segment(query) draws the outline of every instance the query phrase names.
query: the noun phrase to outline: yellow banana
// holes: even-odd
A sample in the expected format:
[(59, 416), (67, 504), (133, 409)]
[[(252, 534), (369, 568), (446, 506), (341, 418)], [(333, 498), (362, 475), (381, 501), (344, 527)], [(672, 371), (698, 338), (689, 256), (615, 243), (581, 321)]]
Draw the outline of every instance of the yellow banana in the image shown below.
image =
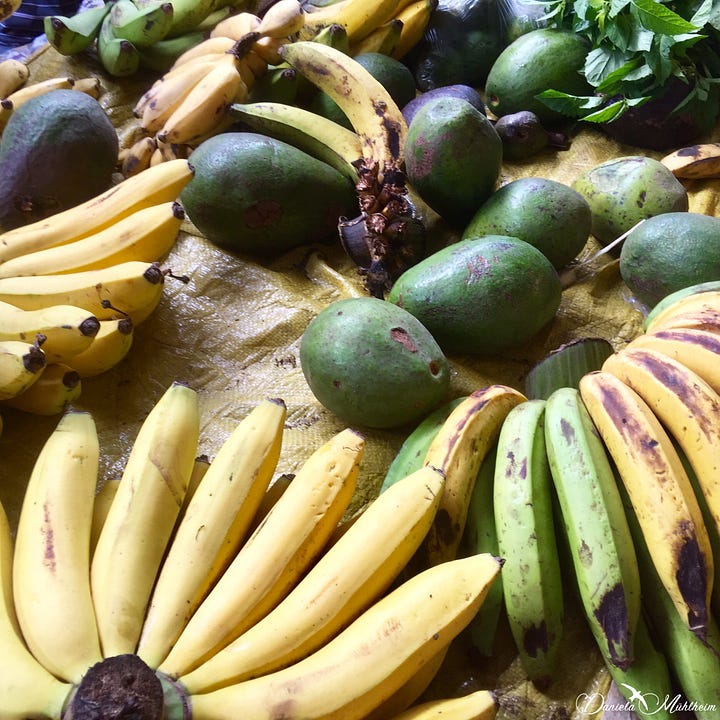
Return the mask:
[(0, 706), (4, 720), (25, 720), (30, 717), (45, 718), (60, 718), (72, 685), (56, 678), (31, 654), (19, 633), (12, 596), (12, 579), (13, 543), (5, 508), (0, 504), (0, 578), (2, 585), (0, 596), (0, 667)]
[(78, 373), (69, 366), (63, 363), (50, 363), (41, 371), (39, 379), (23, 392), (11, 398), (2, 401), (3, 405), (34, 414), (47, 416), (61, 414), (81, 395), (82, 385)]
[(493, 720), (496, 716), (498, 708), (497, 698), (493, 692), (486, 690), (478, 690), (458, 697), (430, 700), (426, 701), (390, 718), (390, 720)]
[(658, 330), (652, 333), (644, 333), (633, 340), (625, 347), (629, 349), (648, 349), (656, 351), (684, 365), (698, 375), (713, 388), (716, 392), (720, 393), (720, 364), (718, 360), (720, 353), (720, 334), (698, 329), (686, 328), (676, 328), (676, 329)]
[(22, 276), (72, 273), (106, 268), (128, 262), (156, 262), (164, 258), (174, 245), (185, 216), (182, 206), (176, 201), (170, 201), (138, 210), (97, 233), (73, 242), (41, 250), (8, 260), (0, 266), (0, 278), (14, 278)]
[(293, 145), (332, 166), (356, 183), (358, 178), (356, 164), (362, 157), (362, 149), (359, 137), (356, 133), (329, 119), (297, 106), (274, 102), (234, 103), (229, 111), (232, 117), (245, 123), (257, 131), (266, 134)]
[(72, 89), (75, 81), (72, 77), (54, 77), (24, 85), (10, 94), (6, 97), (2, 99), (2, 105), (3, 111), (0, 115), (0, 131), (5, 127), (13, 112), (23, 105), (29, 100), (51, 91), (59, 89)]
[(287, 38), (298, 33), (305, 23), (305, 16), (301, 4), (296, 0), (278, 0), (265, 11), (255, 31), (262, 36), (273, 38)]
[(716, 327), (720, 327), (720, 290), (709, 290), (705, 292), (695, 293), (684, 297), (650, 316), (645, 328), (646, 332), (654, 332), (660, 329), (667, 329), (671, 327), (688, 327), (703, 322)]
[[(682, 364), (651, 349), (627, 348), (606, 359), (602, 369), (613, 374), (634, 390), (649, 406), (667, 430), (675, 439), (690, 462), (716, 525), (720, 532), (720, 395), (698, 375)], [(715, 363), (720, 365), (720, 358), (716, 358)]]
[(326, 9), (306, 14), (304, 26), (298, 34), (300, 40), (312, 40), (321, 30), (330, 25), (337, 24), (345, 28), (351, 45), (361, 40), (376, 28), (392, 19), (399, 5), (399, 0), (347, 0), (347, 2), (330, 4)]
[(481, 605), (488, 589), (500, 571), (501, 561), (487, 553), (439, 564), (412, 577), (373, 605), (332, 640), (308, 657), (282, 670), (210, 692), (190, 696), (189, 702), (194, 720), (235, 720), (240, 707), (245, 720), (258, 720), (281, 716), (288, 719), (359, 720), (388, 698), (409, 679), (422, 664), (451, 642), (467, 625)]
[(41, 450), (29, 478), (20, 514), (16, 537), (13, 571), (14, 601), (22, 633), (33, 655), (52, 673), (65, 681), (79, 683), (88, 668), (102, 659), (89, 582), (89, 550), (93, 503), (98, 475), (99, 445), (95, 422), (87, 412), (67, 412), (60, 420)]
[(418, 551), (415, 561), (422, 567), (455, 558), (464, 531), (468, 508), (473, 486), (484, 457), (496, 442), (505, 418), (512, 408), (527, 400), (524, 395), (511, 387), (495, 384), (475, 391), (462, 401), (450, 414), (432, 441), (423, 463), (441, 469), (446, 475), (445, 486), (436, 518)]
[(129, 148), (124, 151), (120, 163), (120, 169), (123, 176), (127, 178), (145, 170), (150, 166), (150, 159), (156, 147), (156, 143), (154, 138), (149, 136), (140, 138)]
[(90, 545), (90, 557), (92, 558), (97, 541), (120, 482), (120, 478), (110, 478), (105, 480), (100, 488), (96, 493), (93, 505), (93, 515), (91, 528)]
[(38, 342), (44, 352), (47, 362), (67, 362), (69, 358), (87, 349), (94, 340), (100, 328), (100, 321), (93, 315), (84, 309), (68, 305), (58, 305), (36, 310), (24, 310), (5, 302), (0, 302), (0, 340), (20, 340), (26, 342)]
[(186, 493), (180, 511), (176, 528), (182, 520), (189, 504), (202, 479), (208, 470), (210, 465), (210, 461), (207, 455), (203, 454), (197, 456), (194, 462)]
[(258, 16), (248, 12), (240, 12), (225, 19), (218, 23), (210, 33), (210, 38), (221, 37), (225, 37), (231, 39), (236, 42), (250, 33), (256, 33), (261, 20)]
[(650, 408), (634, 390), (607, 371), (594, 371), (583, 376), (579, 385), (582, 398), (616, 466), (651, 551), (656, 569), (678, 612), (690, 629), (702, 639), (706, 632), (712, 588), (713, 564), (708, 534), (689, 478), (668, 435)]
[(112, 319), (120, 314), (129, 315), (136, 326), (148, 316), (161, 299), (164, 285), (165, 274), (156, 263), (132, 261), (105, 268), (56, 275), (0, 278), (0, 301), (28, 310), (32, 310), (61, 304), (73, 305), (86, 309), (100, 320)]
[(347, 428), (318, 448), (304, 463), (288, 488), (263, 522), (244, 544), (227, 569), (193, 615), (160, 668), (166, 674), (177, 677), (195, 668), (237, 637), (270, 611), (296, 583), (321, 551), (347, 507), (354, 492), (365, 440), (357, 433)]
[(161, 129), (166, 121), (192, 90), (212, 69), (225, 56), (217, 55), (213, 57), (205, 56), (184, 64), (162, 78), (153, 85), (141, 98), (136, 109), (141, 119), (141, 126), (149, 133), (155, 133)]
[(103, 92), (103, 88), (99, 78), (91, 76), (90, 77), (76, 78), (73, 85), (73, 90), (87, 94), (96, 99), (99, 99)]
[(279, 53), (280, 49), (289, 41), (283, 38), (262, 37), (252, 44), (252, 53), (260, 58), (265, 64), (262, 74), (266, 72), (268, 65), (279, 65), (284, 61)]
[(127, 460), (118, 488), (99, 536), (92, 559), (90, 575), (92, 592), (103, 654), (108, 656), (135, 652), (152, 589), (179, 512), (196, 456), (199, 431), (198, 395), (186, 385), (176, 382), (166, 390), (142, 423)]
[(0, 99), (4, 99), (24, 85), (28, 79), (30, 74), (28, 65), (24, 62), (18, 59), (12, 58), (6, 58), (0, 62)]
[(86, 378), (95, 376), (111, 369), (121, 362), (128, 354), (132, 345), (134, 337), (134, 326), (132, 321), (128, 316), (100, 321), (100, 327), (90, 346), (84, 351), (70, 358), (66, 363), (77, 372), (80, 378)]
[(660, 162), (668, 168), (675, 177), (684, 179), (715, 178), (720, 177), (720, 143), (706, 143), (678, 149), (661, 158)]
[(273, 479), (262, 497), (248, 529), (249, 534), (254, 532), (267, 515), (270, 510), (276, 503), (291, 483), (294, 476), (293, 474), (284, 473)]
[(433, 12), (437, 5), (437, 0), (418, 0), (408, 4), (395, 15), (395, 19), (403, 23), (399, 38), (390, 56), (396, 59), (403, 59), (414, 46), (421, 40), (431, 18)]
[(434, 518), (444, 486), (444, 475), (434, 468), (426, 467), (401, 480), (376, 498), (332, 547), (326, 551), (295, 588), (267, 615), (195, 670), (181, 677), (180, 682), (191, 693), (205, 692), (268, 673), (289, 665), (314, 652), (383, 595), (416, 550)]
[(370, 52), (383, 54), (388, 56), (392, 54), (398, 43), (402, 33), (403, 25), (402, 21), (396, 18), (392, 18), (391, 20), (377, 27), (369, 34), (349, 49), (352, 56)]
[(284, 45), (281, 51), (282, 58), (330, 96), (347, 116), (360, 139), (365, 163), (370, 167), (377, 165), (380, 180), (386, 169), (398, 169), (402, 163), (407, 124), (399, 108), (382, 84), (351, 56), (324, 44), (310, 41), (298, 41)]
[(123, 181), (86, 202), (42, 220), (0, 234), (0, 263), (24, 254), (81, 239), (98, 232), (140, 209), (177, 199), (182, 189), (193, 176), (192, 167), (187, 160), (178, 160), (153, 169), (144, 171)]
[(247, 94), (247, 88), (237, 68), (235, 59), (229, 54), (225, 60), (217, 63), (192, 89), (170, 115), (157, 133), (158, 140), (162, 142), (181, 144), (195, 144), (221, 126), (227, 115), (228, 108), (232, 102), (240, 101)]
[(190, 618), (236, 554), (245, 538), (249, 526), (275, 470), (281, 450), (286, 408), (282, 400), (268, 399), (256, 406), (239, 424), (222, 445), (185, 510), (159, 574), (144, 623), (137, 653), (149, 666), (156, 667), (164, 660)]
[(11, 398), (27, 390), (33, 383), (37, 382), (47, 363), (45, 355), (37, 344), (16, 340), (1, 340), (0, 345), (0, 400)]
[(158, 82), (162, 82), (169, 77), (177, 69), (191, 61), (196, 63), (200, 58), (207, 59), (211, 59), (215, 56), (227, 53), (232, 49), (236, 41), (231, 36), (221, 35), (212, 35), (186, 51), (177, 58), (167, 73)]

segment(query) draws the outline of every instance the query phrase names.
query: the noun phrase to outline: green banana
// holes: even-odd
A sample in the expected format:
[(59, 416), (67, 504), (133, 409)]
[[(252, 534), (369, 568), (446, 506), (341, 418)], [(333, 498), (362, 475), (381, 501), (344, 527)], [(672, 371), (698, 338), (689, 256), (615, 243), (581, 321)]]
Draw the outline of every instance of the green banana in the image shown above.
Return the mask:
[[(488, 552), (495, 556), (499, 556), (499, 552), (493, 502), (493, 482), (497, 453), (497, 443), (488, 453), (484, 459), (477, 476), (470, 499), (466, 524), (459, 555), (464, 556)], [(480, 609), (468, 626), (466, 632), (472, 646), (482, 657), (492, 657), (497, 628), (503, 607), (503, 586), (501, 573), (491, 587)]]
[(458, 397), (440, 406), (421, 421), (405, 440), (389, 467), (380, 489), (381, 493), (399, 480), (423, 466), (424, 460), (431, 443), (450, 414), (466, 397)]
[(581, 600), (590, 629), (606, 662), (627, 670), (633, 658), (633, 637), (640, 613), (640, 588), (639, 573), (631, 536), (612, 466), (577, 389), (568, 387), (555, 390), (545, 402), (545, 439), (553, 484), (556, 490)]
[(169, 31), (173, 21), (174, 10), (172, 2), (164, 2), (157, 5), (140, 8), (131, 0), (116, 0), (110, 12), (110, 20), (112, 24), (114, 37), (131, 41), (137, 48), (148, 47), (163, 39)]
[(203, 31), (197, 30), (171, 38), (165, 38), (147, 47), (138, 48), (142, 66), (163, 73), (167, 72), (174, 64), (178, 57), (207, 38)]
[(495, 469), (493, 502), (499, 554), (505, 561), (502, 571), (505, 607), (522, 666), (530, 679), (538, 685), (547, 685), (552, 678), (557, 663), (564, 615), (563, 589), (557, 542), (555, 536), (552, 501), (552, 483), (545, 441), (545, 400), (535, 399), (520, 404), (510, 411), (500, 431)]
[(265, 74), (256, 79), (255, 83), (248, 97), (248, 102), (276, 102), (293, 105), (297, 97), (300, 74), (292, 67), (270, 66)]
[(640, 614), (635, 631), (635, 658), (625, 671), (611, 663), (607, 663), (608, 670), (615, 683), (618, 690), (640, 720), (671, 720), (676, 716), (668, 709), (666, 701), (672, 697), (672, 682), (669, 668), (666, 658), (654, 642), (645, 617)]
[(89, 48), (96, 39), (104, 19), (113, 6), (112, 1), (77, 13), (71, 16), (52, 15), (46, 16), (43, 20), (44, 31), (48, 41), (59, 53), (67, 56), (77, 54)]
[(206, 33), (209, 33), (220, 22), (225, 19), (234, 12), (233, 6), (227, 5), (210, 12), (207, 16), (206, 16), (195, 26), (194, 30)]
[[(648, 618), (653, 637), (657, 640), (687, 701), (696, 705), (694, 712), (698, 720), (715, 720), (720, 703), (720, 630), (714, 617), (709, 618), (706, 641), (702, 642), (682, 620), (656, 571), (638, 521), (632, 509), (629, 498), (625, 495), (626, 512), (636, 550), (643, 591), (643, 606)], [(657, 692), (655, 688), (646, 687)]]
[[(166, 37), (170, 38), (185, 34), (196, 29), (200, 25), (204, 25), (213, 14), (228, 6), (232, 7), (234, 3), (228, 0), (172, 0), (173, 10), (173, 21)], [(158, 0), (137, 0), (136, 4), (142, 8), (155, 6), (159, 4)]]
[(109, 13), (103, 21), (97, 40), (97, 48), (98, 56), (103, 67), (109, 74), (115, 77), (126, 77), (134, 74), (140, 67), (140, 57), (139, 52), (135, 45), (126, 39), (117, 38), (114, 34)]

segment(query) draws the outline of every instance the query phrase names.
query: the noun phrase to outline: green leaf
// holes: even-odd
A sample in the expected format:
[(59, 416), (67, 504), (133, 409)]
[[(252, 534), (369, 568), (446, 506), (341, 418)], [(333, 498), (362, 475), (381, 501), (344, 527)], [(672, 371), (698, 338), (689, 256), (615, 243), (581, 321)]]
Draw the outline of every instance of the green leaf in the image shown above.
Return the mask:
[(599, 96), (575, 96), (559, 91), (550, 89), (542, 92), (535, 97), (551, 109), (564, 115), (570, 117), (583, 117), (587, 110), (593, 110), (601, 106), (606, 100)]
[(581, 119), (586, 122), (601, 123), (608, 123), (618, 118), (626, 112), (629, 108), (643, 104), (649, 100), (649, 97), (630, 99), (624, 98), (609, 104), (605, 106), (597, 112), (591, 113)]
[(666, 6), (656, 0), (631, 0), (631, 6), (635, 11), (639, 22), (646, 28), (657, 34), (666, 35), (674, 35), (696, 31), (699, 28), (683, 18)]

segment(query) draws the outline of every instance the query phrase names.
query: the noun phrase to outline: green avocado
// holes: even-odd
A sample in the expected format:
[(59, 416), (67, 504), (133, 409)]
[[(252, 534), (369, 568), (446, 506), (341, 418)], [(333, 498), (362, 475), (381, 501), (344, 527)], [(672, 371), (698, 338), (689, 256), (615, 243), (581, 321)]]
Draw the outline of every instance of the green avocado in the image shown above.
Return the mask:
[(571, 184), (587, 201), (592, 213), (592, 234), (601, 244), (606, 245), (618, 238), (641, 221), (662, 213), (688, 211), (689, 198), (685, 188), (666, 166), (656, 159), (640, 155), (612, 158), (581, 173)]
[(639, 301), (651, 308), (672, 293), (697, 284), (720, 280), (720, 218), (699, 213), (685, 212), (669, 212), (649, 218), (629, 233), (623, 242), (620, 254), (620, 271), (622, 279)]
[(538, 334), (543, 327), (553, 319), (559, 307), (562, 290), (558, 273), (542, 252), (528, 243), (515, 237), (494, 235), (481, 238), (461, 240), (434, 253), (406, 271), (399, 277), (386, 299), (410, 312), (429, 330), (446, 353), (496, 355), (506, 350), (521, 346)]
[(116, 130), (103, 108), (96, 99), (81, 91), (57, 89), (34, 97), (14, 110), (0, 139), (0, 228), (7, 230), (39, 220), (75, 206), (99, 194), (110, 187), (118, 156), (119, 142)]
[(477, 211), (463, 232), (463, 239), (488, 235), (507, 235), (519, 238), (538, 248), (557, 269), (564, 267), (577, 257), (589, 239), (592, 218), (590, 206), (582, 195), (564, 183), (540, 177), (527, 177), (514, 180), (496, 190)]
[(535, 96), (542, 92), (551, 89), (575, 95), (593, 95), (594, 90), (585, 79), (582, 72), (590, 46), (587, 40), (574, 32), (550, 28), (540, 28), (521, 35), (502, 50), (489, 71), (485, 87), (487, 107), (498, 117), (521, 111), (533, 111), (542, 122), (558, 121), (563, 116), (552, 110)]
[(391, 303), (373, 297), (354, 297), (336, 301), (327, 306), (310, 322), (302, 336), (299, 355), (303, 374), (312, 392), (319, 402), (345, 422), (372, 428), (394, 428), (418, 421), (446, 399), (450, 378), (449, 364), (438, 344), (425, 327), (411, 314)]
[(441, 97), (426, 102), (416, 113), (409, 126), (404, 147), (406, 172), (409, 183), (426, 203), (450, 225), (463, 226), (494, 190), (499, 176), (502, 162), (502, 142), (489, 119), (466, 100), (451, 96)]
[(329, 241), (336, 238), (339, 217), (357, 215), (357, 197), (351, 181), (331, 166), (284, 142), (261, 134), (249, 132), (227, 132), (205, 140), (193, 153), (190, 161), (195, 175), (180, 193), (180, 200), (189, 219), (206, 238), (220, 246), (241, 253), (262, 256), (278, 254), (308, 243)]

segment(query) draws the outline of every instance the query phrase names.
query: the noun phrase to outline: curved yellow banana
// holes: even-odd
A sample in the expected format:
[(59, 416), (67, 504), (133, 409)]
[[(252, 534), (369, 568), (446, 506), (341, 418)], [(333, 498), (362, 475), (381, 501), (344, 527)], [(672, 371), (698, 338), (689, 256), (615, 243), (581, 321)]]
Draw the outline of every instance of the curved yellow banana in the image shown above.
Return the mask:
[(233, 640), (263, 617), (284, 598), (318, 556), (348, 506), (355, 489), (360, 460), (364, 452), (365, 440), (357, 433), (347, 428), (319, 447), (304, 463), (288, 488), (259, 527), (244, 544), (227, 569), (195, 612), (159, 669), (167, 674), (176, 677), (195, 668)]
[(287, 38), (295, 34), (305, 25), (305, 14), (299, 0), (279, 0), (265, 11), (256, 30), (262, 36), (273, 38)]
[(131, 261), (104, 268), (55, 275), (0, 278), (0, 300), (24, 309), (31, 310), (64, 304), (77, 306), (89, 311), (100, 320), (111, 319), (123, 314), (129, 316), (136, 326), (151, 313), (160, 301), (164, 286), (165, 274), (156, 263)]
[(111, 478), (104, 481), (102, 485), (95, 495), (93, 506), (93, 516), (91, 529), (90, 548), (90, 557), (92, 557), (99, 535), (101, 531), (120, 482), (120, 478)]
[(646, 325), (645, 331), (651, 333), (661, 329), (667, 329), (673, 327), (689, 327), (688, 322), (696, 323), (705, 317), (708, 324), (720, 325), (720, 290), (709, 290), (704, 292), (695, 293), (685, 296), (669, 305), (660, 311), (652, 315)]
[(490, 586), (500, 571), (501, 561), (487, 553), (439, 564), (412, 577), (374, 604), (332, 640), (308, 657), (282, 670), (210, 692), (190, 696), (190, 706), (194, 720), (236, 720), (239, 707), (245, 720), (258, 720), (281, 716), (288, 719), (360, 720), (389, 697), (409, 679), (420, 666), (456, 637), (478, 611)]
[(0, 263), (20, 255), (87, 237), (115, 223), (122, 218), (142, 208), (177, 199), (182, 189), (193, 176), (192, 166), (183, 158), (142, 172), (128, 178), (86, 202), (42, 220), (0, 234)]
[(246, 536), (249, 526), (275, 470), (281, 451), (286, 408), (281, 400), (267, 399), (255, 407), (237, 426), (223, 444), (204, 475), (185, 510), (159, 574), (148, 609), (138, 647), (137, 653), (150, 667), (157, 667), (165, 658), (194, 612), (230, 563)]
[(493, 720), (496, 716), (498, 708), (497, 696), (492, 692), (487, 690), (477, 690), (464, 695), (452, 698), (445, 698), (426, 701), (390, 718), (390, 720)]
[(69, 359), (66, 363), (82, 378), (92, 377), (112, 369), (126, 357), (132, 347), (134, 336), (134, 325), (129, 317), (122, 317), (117, 319), (101, 320), (99, 331), (88, 348), (84, 351)]
[(446, 475), (445, 487), (435, 521), (418, 551), (416, 561), (426, 566), (451, 559), (456, 556), (464, 530), (472, 489), (484, 457), (497, 440), (502, 425), (510, 409), (527, 400), (524, 395), (511, 387), (499, 384), (494, 384), (473, 392), (452, 411), (434, 438), (425, 456), (424, 464), (441, 469)]
[(19, 59), (11, 58), (6, 58), (0, 62), (0, 99), (4, 99), (9, 95), (20, 88), (29, 79), (29, 68), (27, 64)]
[(159, 568), (182, 504), (196, 455), (199, 432), (198, 398), (196, 392), (186, 385), (175, 382), (162, 395), (143, 422), (133, 444), (116, 493), (97, 541), (91, 564), (91, 586), (103, 654), (108, 656), (135, 652), (146, 610)]
[(581, 396), (613, 460), (637, 516), (641, 529), (650, 549), (656, 569), (678, 612), (690, 629), (702, 638), (706, 632), (712, 588), (713, 562), (708, 534), (690, 481), (670, 438), (648, 405), (635, 391), (608, 371), (595, 371), (583, 376), (579, 385)]
[(13, 544), (5, 508), (0, 503), (0, 580), (2, 584), (0, 595), (0, 666), (0, 706), (4, 720), (25, 720), (29, 717), (50, 718), (60, 718), (66, 700), (73, 686), (56, 678), (35, 659), (20, 636), (12, 598)]
[(58, 305), (36, 310), (24, 310), (8, 303), (0, 302), (0, 340), (38, 341), (46, 357), (47, 362), (64, 362), (87, 349), (94, 340), (100, 328), (100, 321), (85, 309), (69, 305)]
[(98, 475), (99, 443), (94, 419), (88, 412), (69, 412), (64, 414), (40, 451), (28, 481), (17, 528), (13, 570), (13, 586), (15, 606), (23, 636), (34, 656), (50, 671), (63, 680), (77, 684), (90, 667), (102, 659), (89, 582), (89, 551), (93, 504)]
[(630, 349), (648, 349), (658, 352), (682, 364), (697, 374), (717, 392), (720, 393), (720, 334), (695, 328), (682, 328), (678, 327), (642, 334), (630, 342), (625, 348)]
[(78, 373), (69, 366), (63, 363), (50, 363), (41, 371), (39, 379), (23, 392), (11, 398), (1, 401), (4, 405), (33, 414), (49, 416), (62, 413), (81, 395), (82, 385)]
[(174, 245), (185, 216), (183, 209), (179, 202), (171, 201), (138, 210), (95, 234), (73, 242), (27, 254), (7, 261), (0, 266), (0, 278), (68, 273), (105, 268), (127, 262), (155, 262), (164, 258)]
[(400, 0), (345, 0), (345, 2), (335, 3), (322, 10), (306, 14), (304, 26), (299, 30), (299, 39), (304, 40), (312, 40), (322, 30), (332, 24), (336, 24), (345, 28), (351, 45), (361, 40), (376, 28), (392, 19), (400, 4)]
[[(613, 374), (638, 393), (649, 406), (668, 431), (675, 439), (690, 462), (719, 532), (720, 528), (720, 396), (698, 375), (682, 364), (654, 350), (628, 347), (605, 360), (603, 369)], [(720, 364), (720, 357), (716, 357), (715, 364)]]
[(402, 25), (399, 38), (390, 54), (394, 59), (403, 59), (408, 53), (422, 38), (434, 11), (437, 6), (437, 0), (417, 0), (406, 5), (395, 15), (395, 19), (400, 21)]
[(181, 677), (180, 681), (190, 693), (205, 692), (285, 667), (314, 652), (385, 593), (417, 548), (433, 520), (443, 490), (444, 478), (441, 471), (426, 467), (401, 480), (376, 498), (332, 547), (325, 552), (294, 589), (267, 615), (195, 670)]
[(74, 78), (70, 77), (53, 77), (47, 79), (24, 85), (2, 99), (2, 107), (4, 111), (0, 116), (0, 131), (5, 127), (13, 112), (23, 105), (29, 100), (54, 90), (63, 89), (72, 89), (74, 85)]
[(20, 394), (26, 390), (34, 383), (38, 381), (47, 363), (44, 353), (37, 344), (14, 340), (2, 340), (0, 344), (0, 400), (5, 400)]

